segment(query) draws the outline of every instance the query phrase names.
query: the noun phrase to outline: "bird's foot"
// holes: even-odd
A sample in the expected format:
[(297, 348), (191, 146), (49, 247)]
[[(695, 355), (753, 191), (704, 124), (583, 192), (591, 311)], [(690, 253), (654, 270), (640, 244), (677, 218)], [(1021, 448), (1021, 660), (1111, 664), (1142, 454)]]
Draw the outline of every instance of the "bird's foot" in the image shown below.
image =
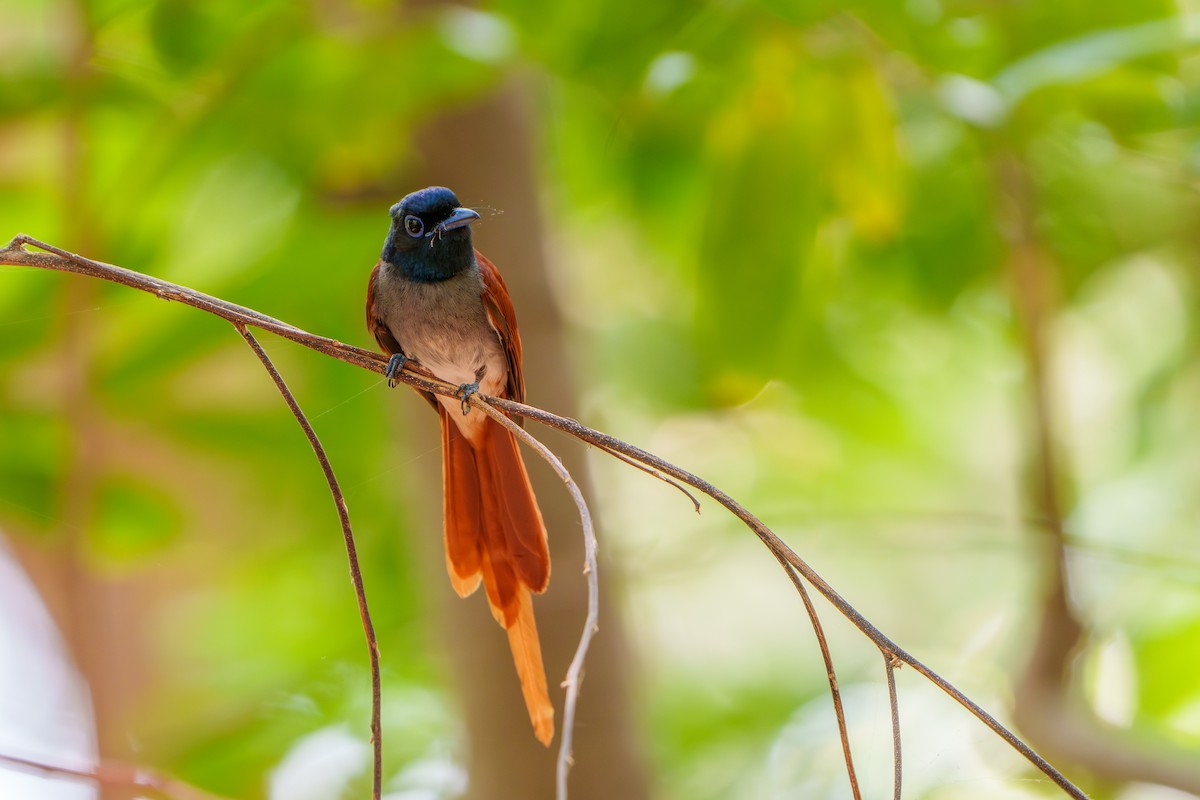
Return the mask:
[(388, 381), (389, 388), (394, 388), (398, 381), (396, 376), (400, 373), (408, 359), (403, 353), (396, 353), (391, 356), (387, 364), (385, 375)]
[(462, 412), (465, 417), (470, 411), (469, 400), (471, 396), (479, 392), (479, 382), (463, 384), (458, 387), (457, 394), (461, 401), (462, 407)]

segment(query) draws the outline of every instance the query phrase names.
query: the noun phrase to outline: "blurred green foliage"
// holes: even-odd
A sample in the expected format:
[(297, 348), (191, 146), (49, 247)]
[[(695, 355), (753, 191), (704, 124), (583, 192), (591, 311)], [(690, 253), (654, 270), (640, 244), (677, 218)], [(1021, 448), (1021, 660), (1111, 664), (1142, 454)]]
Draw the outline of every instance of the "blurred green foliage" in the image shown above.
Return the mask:
[[(1192, 667), (1200, 623), (1200, 567), (1195, 550), (1200, 452), (1196, 234), (1200, 91), (1193, 2), (1161, 2), (681, 2), (501, 0), (474, 8), (346, 0), (294, 3), (0, 0), (0, 236), (21, 232), (204, 290), (341, 340), (366, 344), (360, 313), (365, 281), (414, 153), (410, 134), (421, 121), (521, 74), (536, 99), (541, 178), (557, 227), (557, 270), (584, 380), (584, 418), (695, 469), (757, 510), (888, 632), (955, 671), (984, 702), (1003, 707), (1008, 672), (1020, 666), (1040, 577), (1020, 499), (1026, 381), (1012, 305), (1002, 163), (1016, 163), (1028, 181), (1033, 233), (1052, 270), (1057, 312), (1048, 331), (1060, 442), (1068, 454), (1078, 602), (1098, 641), (1123, 643), (1121, 669), (1092, 664), (1098, 694), (1124, 693), (1132, 710), (1117, 720), (1200, 748), (1200, 684)], [(365, 717), (365, 661), (330, 505), (306, 444), (241, 342), (224, 323), (114, 287), (98, 287), (70, 306), (59, 276), (0, 267), (0, 524), (27, 537), (61, 536), (59, 484), (72, 446), (60, 357), (64, 327), (85, 324), (90, 396), (106, 445), (99, 504), (85, 537), (100, 570), (153, 570), (158, 562), (202, 558), (212, 573), (161, 612), (161, 645), (170, 676), (145, 712), (155, 761), (215, 790), (248, 797), (301, 734)], [(799, 796), (766, 754), (808, 723), (824, 681), (798, 617), (777, 618), (795, 600), (747, 535), (714, 513), (698, 525), (639, 475), (601, 464), (601, 499), (646, 672), (641, 678), (664, 797)], [(436, 452), (397, 464), (383, 421), (391, 399), (374, 378), (275, 341), (266, 342), (328, 446), (360, 531), (383, 651), (404, 656), (388, 660), (388, 760), (395, 770), (460, 746), (422, 620), (419, 580), (398, 537), (412, 470), (439, 470)], [(876, 655), (836, 625), (832, 635), (846, 683), (879, 680)], [(915, 764), (938, 762), (953, 714), (909, 723)], [(1012, 756), (989, 762), (1013, 797), (1034, 794)], [(936, 778), (917, 779), (911, 796), (950, 796)]]

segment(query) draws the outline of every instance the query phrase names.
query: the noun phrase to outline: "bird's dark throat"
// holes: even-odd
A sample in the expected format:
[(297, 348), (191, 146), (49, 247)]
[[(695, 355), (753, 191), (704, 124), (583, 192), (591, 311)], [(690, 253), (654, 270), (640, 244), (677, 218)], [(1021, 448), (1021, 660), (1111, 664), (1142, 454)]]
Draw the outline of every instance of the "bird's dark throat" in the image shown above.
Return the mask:
[(470, 268), (474, 262), (474, 252), (470, 236), (466, 229), (460, 229), (434, 235), (421, 241), (415, 242), (413, 246), (401, 248), (392, 246), (384, 246), (383, 259), (397, 267), (405, 278), (418, 283), (436, 283), (450, 279)]

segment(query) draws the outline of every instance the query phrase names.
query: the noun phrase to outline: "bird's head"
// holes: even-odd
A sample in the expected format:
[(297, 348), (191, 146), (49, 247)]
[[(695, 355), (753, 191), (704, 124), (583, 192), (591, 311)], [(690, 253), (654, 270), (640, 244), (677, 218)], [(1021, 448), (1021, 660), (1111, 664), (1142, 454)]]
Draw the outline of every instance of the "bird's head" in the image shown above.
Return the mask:
[(445, 280), (468, 268), (474, 260), (470, 223), (480, 218), (477, 212), (460, 206), (457, 198), (451, 190), (443, 187), (428, 187), (408, 195), (390, 208), (392, 223), (382, 251), (382, 259), (400, 268), (407, 278), (422, 282), (433, 282)]

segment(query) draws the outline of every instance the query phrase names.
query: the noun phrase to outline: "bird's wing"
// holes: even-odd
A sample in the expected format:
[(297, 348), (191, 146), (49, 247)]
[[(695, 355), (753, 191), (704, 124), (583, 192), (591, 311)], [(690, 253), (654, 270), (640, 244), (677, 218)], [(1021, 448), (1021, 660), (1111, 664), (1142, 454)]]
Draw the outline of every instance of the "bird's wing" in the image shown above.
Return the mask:
[(522, 368), (522, 347), (516, 320), (515, 310), (507, 288), (496, 266), (482, 254), (476, 251), (484, 286), (482, 297), (489, 322), (496, 331), (505, 352), (508, 369), (508, 398), (524, 403), (525, 389)]
[(390, 355), (404, 352), (401, 347), (377, 312), (375, 305), (378, 278), (383, 262), (379, 261), (375, 266), (370, 275), (365, 307), (367, 327), (383, 351)]

